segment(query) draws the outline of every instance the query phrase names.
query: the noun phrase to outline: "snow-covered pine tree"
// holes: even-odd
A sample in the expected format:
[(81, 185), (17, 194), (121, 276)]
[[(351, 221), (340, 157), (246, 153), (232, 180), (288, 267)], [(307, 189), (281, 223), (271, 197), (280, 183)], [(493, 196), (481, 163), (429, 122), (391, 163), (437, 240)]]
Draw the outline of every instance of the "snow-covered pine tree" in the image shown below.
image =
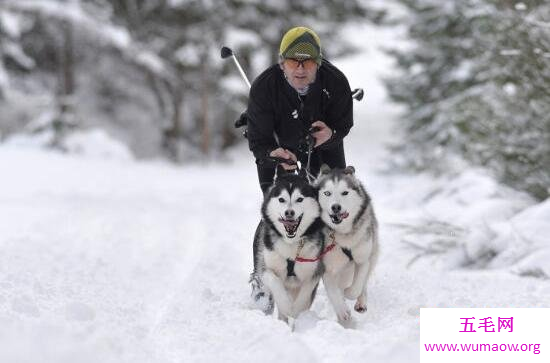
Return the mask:
[(548, 24), (548, 3), (534, 0), (528, 4), (512, 2), (496, 2), (489, 0), (440, 1), (424, 0), (397, 0), (408, 8), (409, 14), (406, 20), (411, 41), (411, 48), (391, 51), (399, 63), (400, 74), (386, 81), (391, 97), (397, 102), (405, 104), (408, 110), (402, 121), (404, 141), (396, 150), (403, 165), (417, 169), (437, 169), (445, 166), (449, 155), (457, 155), (475, 164), (490, 168), (500, 180), (512, 186), (529, 192), (539, 199), (547, 198), (550, 178), (549, 151), (550, 124), (548, 120), (550, 100), (548, 91), (550, 87), (548, 47), (550, 36)]
[(220, 70), (212, 65), (212, 57), (219, 57), (218, 53), (213, 51), (221, 41), (223, 30), (220, 17), (212, 16), (216, 9), (216, 4), (209, 2), (202, 2), (182, 0), (153, 2), (136, 2), (109, 0), (117, 23), (123, 25), (129, 32), (132, 38), (161, 57), (172, 73), (170, 77), (154, 72), (144, 71), (150, 90), (154, 95), (160, 115), (160, 127), (162, 131), (162, 144), (166, 155), (172, 160), (179, 161), (188, 156), (192, 149), (207, 153), (210, 148), (209, 110), (210, 106), (209, 96), (215, 92), (215, 83)]
[(9, 88), (9, 76), (10, 72), (16, 73), (29, 71), (35, 68), (36, 64), (35, 60), (30, 57), (23, 49), (21, 43), (21, 39), (24, 33), (28, 32), (33, 20), (23, 14), (19, 14), (0, 7), (0, 100), (5, 99)]
[(68, 130), (85, 120), (81, 110), (94, 103), (88, 91), (88, 82), (79, 83), (79, 77), (88, 73), (85, 68), (81, 67), (89, 56), (104, 52), (105, 56), (110, 52), (105, 49), (115, 49), (127, 59), (135, 56), (138, 52), (124, 30), (114, 25), (104, 11), (104, 3), (87, 2), (79, 0), (29, 0), (24, 2), (9, 0), (0, 3), (0, 11), (11, 13), (20, 18), (28, 19), (24, 22), (26, 31), (21, 35), (21, 48), (36, 65), (25, 74), (14, 70), (12, 74), (17, 82), (13, 83), (13, 89), (25, 95), (24, 99), (42, 98), (31, 105), (30, 118), (22, 131), (26, 132), (44, 134), (42, 138), (46, 144), (63, 149), (63, 140)]
[(416, 169), (424, 169), (428, 167), (438, 168), (442, 166), (438, 162), (445, 153), (457, 146), (457, 138), (462, 136), (459, 131), (449, 126), (453, 122), (444, 116), (443, 109), (447, 109), (462, 96), (467, 89), (476, 84), (476, 77), (470, 70), (474, 65), (472, 61), (478, 51), (472, 41), (472, 28), (469, 20), (463, 16), (474, 0), (458, 1), (414, 0), (397, 0), (407, 8), (406, 17), (400, 20), (407, 26), (410, 45), (405, 49), (390, 49), (389, 53), (396, 58), (399, 72), (396, 76), (385, 80), (392, 100), (406, 105), (407, 111), (399, 125), (405, 140), (396, 150), (401, 164)]
[(477, 164), (488, 166), (504, 182), (516, 188), (525, 190), (539, 199), (546, 199), (550, 193), (550, 4), (546, 1), (532, 1), (524, 3), (512, 1), (498, 2), (486, 1), (484, 13), (475, 24), (477, 43), (482, 45), (485, 51), (479, 58), (477, 73), (482, 82), (477, 92), (478, 97), (472, 98), (463, 104), (462, 108), (487, 110), (483, 117), (468, 117), (473, 122), (485, 123), (486, 132), (479, 138), (472, 135), (463, 147), (466, 157)]
[[(258, 37), (259, 45), (263, 50), (267, 50), (269, 55), (267, 58), (270, 63), (276, 61), (281, 38), (285, 31), (296, 26), (307, 26), (312, 28), (321, 38), (325, 53), (328, 57), (334, 57), (354, 50), (349, 39), (341, 37), (341, 28), (352, 21), (380, 23), (385, 15), (385, 11), (358, 0), (333, 0), (320, 2), (308, 1), (252, 1), (232, 0), (225, 2), (227, 27), (250, 31)], [(248, 51), (257, 52), (256, 48)], [(262, 64), (262, 68), (268, 65)]]

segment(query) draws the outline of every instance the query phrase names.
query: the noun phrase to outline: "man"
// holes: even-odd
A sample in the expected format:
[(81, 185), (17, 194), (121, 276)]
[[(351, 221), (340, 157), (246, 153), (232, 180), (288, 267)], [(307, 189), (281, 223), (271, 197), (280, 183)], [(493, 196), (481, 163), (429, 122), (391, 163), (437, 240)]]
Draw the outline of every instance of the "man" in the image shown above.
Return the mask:
[[(332, 168), (346, 168), (343, 140), (353, 125), (353, 102), (350, 86), (343, 73), (322, 57), (320, 40), (316, 33), (305, 27), (296, 27), (288, 31), (282, 38), (279, 54), (279, 63), (268, 68), (253, 82), (250, 92), (247, 112), (248, 118), (248, 133), (249, 147), (256, 159), (260, 187), (264, 193), (272, 185), (277, 165), (268, 158), (275, 157), (300, 162), (303, 167), (307, 166), (309, 148), (306, 139), (312, 128), (317, 128), (312, 134), (314, 141), (314, 146), (310, 156), (310, 174), (317, 175), (321, 165), (325, 163)], [(255, 304), (267, 313), (273, 312), (273, 299), (264, 291), (262, 282), (257, 274), (255, 261), (254, 271), (251, 275), (252, 294)], [(282, 162), (279, 166), (286, 170), (294, 170), (297, 166)], [(258, 251), (254, 250), (255, 257)]]
[[(248, 107), (248, 133), (249, 147), (256, 159), (260, 187), (264, 193), (273, 182), (276, 166), (268, 157), (276, 157), (301, 162), (302, 166), (306, 166), (308, 158), (308, 148), (305, 140), (313, 126), (318, 130), (312, 134), (315, 142), (310, 159), (310, 173), (316, 176), (323, 162), (332, 167), (346, 167), (343, 140), (353, 125), (353, 107), (352, 96), (349, 84), (343, 73), (322, 57), (321, 44), (318, 36), (312, 30), (305, 27), (296, 27), (288, 31), (283, 37), (280, 45), (279, 62), (265, 70), (253, 83), (250, 91)], [(286, 170), (295, 169), (295, 165), (281, 163), (280, 166)]]

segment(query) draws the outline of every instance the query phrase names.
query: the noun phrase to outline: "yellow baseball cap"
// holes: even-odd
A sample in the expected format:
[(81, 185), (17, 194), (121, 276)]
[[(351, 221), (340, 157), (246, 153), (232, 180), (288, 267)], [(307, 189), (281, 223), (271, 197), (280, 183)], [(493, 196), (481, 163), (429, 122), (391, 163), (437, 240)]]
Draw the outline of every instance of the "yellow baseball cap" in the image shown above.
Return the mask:
[(320, 40), (317, 34), (311, 29), (304, 27), (295, 27), (286, 32), (281, 41), (279, 54), (283, 58), (306, 59), (313, 59), (320, 65), (322, 57)]

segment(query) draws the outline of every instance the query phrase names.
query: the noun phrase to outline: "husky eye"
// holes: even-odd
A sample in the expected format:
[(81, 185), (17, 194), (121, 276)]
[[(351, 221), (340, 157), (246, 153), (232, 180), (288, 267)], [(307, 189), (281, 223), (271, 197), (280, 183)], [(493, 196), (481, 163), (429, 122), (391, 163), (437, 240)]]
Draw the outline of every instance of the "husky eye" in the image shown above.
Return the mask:
[(343, 193), (342, 191), (342, 195), (345, 196), (349, 194), (349, 192), (348, 191), (344, 191)]
[(281, 203), (284, 203), (285, 201), (285, 199), (281, 197), (282, 198), (280, 198), (277, 200)]
[(324, 194), (326, 196), (331, 196), (331, 192), (329, 191), (325, 191)]
[(303, 197), (300, 197), (295, 201), (299, 203), (303, 202), (304, 198)]

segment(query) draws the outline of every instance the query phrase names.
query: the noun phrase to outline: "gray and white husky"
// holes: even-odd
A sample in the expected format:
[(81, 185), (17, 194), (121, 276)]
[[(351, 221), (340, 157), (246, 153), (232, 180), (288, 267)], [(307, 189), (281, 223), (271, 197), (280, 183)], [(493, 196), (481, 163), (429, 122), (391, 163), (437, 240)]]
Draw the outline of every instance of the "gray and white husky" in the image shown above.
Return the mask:
[(343, 326), (352, 322), (351, 313), (344, 298), (356, 300), (354, 308), (358, 312), (365, 312), (367, 308), (366, 304), (367, 294), (366, 287), (368, 279), (376, 263), (378, 252), (378, 227), (371, 200), (365, 189), (355, 175), (355, 169), (349, 166), (344, 169), (331, 169), (324, 165), (315, 184), (319, 190), (319, 195), (318, 199), (321, 207), (321, 217), (327, 226), (326, 233), (327, 250), (332, 244), (336, 245), (331, 251), (323, 256), (323, 262), (325, 269), (322, 279), (330, 301), (334, 308), (339, 321)]
[[(310, 308), (314, 298), (323, 270), (320, 254), (323, 249), (323, 224), (320, 218), (320, 209), (317, 199), (317, 190), (306, 181), (303, 177), (291, 174), (280, 176), (266, 194), (262, 207), (262, 220), (256, 231), (254, 239), (254, 271), (251, 277), (251, 282), (258, 285), (258, 289), (263, 290), (258, 295), (264, 294), (273, 299), (278, 310), (279, 319), (288, 321), (288, 317), (296, 318), (300, 313)], [(270, 314), (273, 310), (272, 305), (268, 306), (263, 311)]]

